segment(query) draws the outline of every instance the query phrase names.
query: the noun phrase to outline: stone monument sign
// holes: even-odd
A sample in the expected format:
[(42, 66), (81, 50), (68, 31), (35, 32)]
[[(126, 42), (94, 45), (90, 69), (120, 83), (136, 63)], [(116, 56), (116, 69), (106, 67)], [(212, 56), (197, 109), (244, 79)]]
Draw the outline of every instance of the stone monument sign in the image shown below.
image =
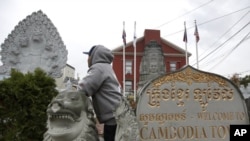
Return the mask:
[(38, 11), (33, 13), (20, 22), (18, 24), (14, 29), (8, 36), (7, 38), (1, 46), (1, 59), (3, 64), (0, 68), (0, 75), (8, 75), (11, 68), (16, 69), (24, 73), (31, 72), (38, 67), (39, 67), (49, 74), (51, 76), (55, 78), (61, 76), (61, 69), (66, 65), (67, 57), (68, 53), (64, 44), (56, 28), (51, 21), (42, 11)]
[(144, 86), (140, 92), (140, 96), (137, 108), (137, 116), (139, 123), (139, 130), (140, 140), (147, 141), (168, 141), (166, 140), (191, 141), (195, 140), (204, 141), (218, 141), (222, 140), (229, 141), (230, 125), (235, 124), (249, 124), (249, 119), (243, 96), (238, 88), (229, 80), (221, 76), (214, 74), (197, 70), (189, 66), (187, 66), (179, 71), (158, 77)]

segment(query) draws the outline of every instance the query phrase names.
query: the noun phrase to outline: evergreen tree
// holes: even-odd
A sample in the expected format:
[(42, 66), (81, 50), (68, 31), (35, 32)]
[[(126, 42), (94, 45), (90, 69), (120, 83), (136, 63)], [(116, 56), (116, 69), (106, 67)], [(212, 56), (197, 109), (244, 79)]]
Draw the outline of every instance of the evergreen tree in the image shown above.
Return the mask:
[(47, 118), (46, 111), (48, 105), (54, 96), (55, 97), (58, 93), (56, 87), (55, 80), (47, 75), (44, 71), (38, 68), (32, 73), (24, 74), (20, 72), (13, 69), (9, 78), (0, 81), (0, 141), (40, 141), (43, 139), (43, 135), (46, 130), (46, 122)]
[(245, 85), (243, 86), (246, 87), (248, 86), (248, 83), (250, 83), (250, 75), (247, 75), (241, 79), (240, 82), (241, 85)]

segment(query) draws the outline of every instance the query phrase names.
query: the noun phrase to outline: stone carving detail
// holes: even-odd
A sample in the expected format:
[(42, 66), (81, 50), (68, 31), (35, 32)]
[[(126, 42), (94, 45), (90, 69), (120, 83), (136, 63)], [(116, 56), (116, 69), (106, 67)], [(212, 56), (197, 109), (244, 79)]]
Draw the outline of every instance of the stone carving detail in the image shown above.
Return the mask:
[(152, 83), (153, 83), (155, 87), (159, 87), (163, 84), (165, 83), (169, 83), (173, 84), (178, 81), (181, 81), (186, 83), (189, 85), (191, 85), (193, 82), (198, 83), (202, 83), (207, 82), (209, 87), (210, 83), (215, 82), (220, 86), (223, 87), (228, 87), (228, 86), (225, 80), (218, 76), (209, 74), (201, 71), (193, 71), (193, 69), (191, 66), (187, 66), (183, 71), (181, 71), (164, 76), (161, 78), (153, 81)]
[(139, 125), (136, 117), (134, 113), (129, 106), (128, 102), (126, 100), (122, 99), (122, 100), (120, 103), (120, 104), (116, 110), (115, 115), (116, 116), (117, 128), (115, 137), (115, 141), (139, 141)]
[(165, 65), (163, 52), (161, 46), (155, 41), (150, 41), (150, 42), (145, 48), (144, 53), (140, 66), (140, 78), (139, 85), (142, 86), (147, 82), (152, 79), (162, 75), (166, 74), (166, 65)]
[(48, 118), (47, 122), (47, 126), (48, 130), (47, 131), (44, 135), (44, 137), (43, 141), (99, 141), (98, 134), (95, 124), (94, 114), (92, 105), (90, 99), (80, 92), (75, 91), (71, 90), (65, 90), (67, 91), (60, 92), (59, 95), (54, 98), (49, 105), (47, 111)]
[(8, 74), (11, 68), (16, 69), (24, 73), (31, 72), (35, 70), (35, 68), (39, 67), (45, 71), (51, 76), (55, 78), (61, 76), (61, 69), (66, 66), (67, 56), (68, 53), (64, 44), (56, 28), (51, 21), (42, 11), (38, 11), (33, 13), (20, 22), (18, 24), (1, 46), (2, 51), (1, 52), (3, 67), (0, 68), (0, 73)]

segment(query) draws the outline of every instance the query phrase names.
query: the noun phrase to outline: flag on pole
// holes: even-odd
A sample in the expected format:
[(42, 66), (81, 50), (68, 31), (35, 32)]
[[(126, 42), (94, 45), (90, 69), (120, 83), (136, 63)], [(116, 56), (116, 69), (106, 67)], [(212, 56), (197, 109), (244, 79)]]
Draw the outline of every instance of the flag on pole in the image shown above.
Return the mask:
[(134, 38), (133, 45), (135, 49), (136, 47), (136, 43), (137, 39), (136, 34), (136, 21), (134, 24)]
[(186, 44), (188, 40), (187, 39), (187, 35), (186, 26), (186, 22), (184, 22), (184, 31), (183, 42), (186, 42)]
[(123, 22), (123, 23), (123, 30), (122, 37), (124, 45), (123, 46), (123, 95), (125, 98), (125, 92), (126, 88), (124, 87), (126, 87), (125, 82), (126, 81), (125, 78), (125, 54), (126, 40), (125, 24), (125, 22)]
[(185, 51), (186, 65), (190, 64), (189, 63), (188, 61), (188, 57), (187, 44), (187, 40), (188, 42), (187, 35), (186, 27), (186, 23), (184, 20), (184, 33), (183, 40), (185, 43)]
[(194, 34), (196, 38), (196, 44), (200, 39), (197, 26), (196, 23), (196, 19), (195, 21), (195, 29)]
[(126, 37), (125, 26), (125, 22), (123, 22), (123, 30), (122, 37), (124, 45), (125, 47), (126, 45)]
[(136, 64), (136, 39), (137, 41), (136, 34), (136, 22), (134, 22), (134, 38), (133, 42), (134, 50), (134, 100), (136, 103), (136, 95), (137, 91), (136, 86), (136, 67), (137, 69)]
[(197, 26), (196, 21), (195, 19), (195, 28), (194, 35), (196, 38), (196, 57), (197, 65), (197, 69), (199, 69), (199, 65), (198, 52), (198, 42), (200, 39)]

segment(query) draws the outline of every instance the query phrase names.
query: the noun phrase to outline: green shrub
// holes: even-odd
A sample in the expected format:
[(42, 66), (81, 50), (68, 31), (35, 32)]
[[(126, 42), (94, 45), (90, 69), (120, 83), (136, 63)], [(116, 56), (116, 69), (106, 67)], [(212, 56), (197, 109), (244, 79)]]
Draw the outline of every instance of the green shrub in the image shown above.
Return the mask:
[(11, 71), (10, 77), (1, 81), (0, 82), (0, 141), (40, 141), (43, 139), (43, 135), (46, 130), (46, 122), (47, 118), (46, 111), (47, 107), (50, 102), (58, 93), (55, 88), (56, 88), (55, 80), (47, 75), (44, 71), (38, 68), (32, 73), (24, 74), (20, 72), (13, 69)]

